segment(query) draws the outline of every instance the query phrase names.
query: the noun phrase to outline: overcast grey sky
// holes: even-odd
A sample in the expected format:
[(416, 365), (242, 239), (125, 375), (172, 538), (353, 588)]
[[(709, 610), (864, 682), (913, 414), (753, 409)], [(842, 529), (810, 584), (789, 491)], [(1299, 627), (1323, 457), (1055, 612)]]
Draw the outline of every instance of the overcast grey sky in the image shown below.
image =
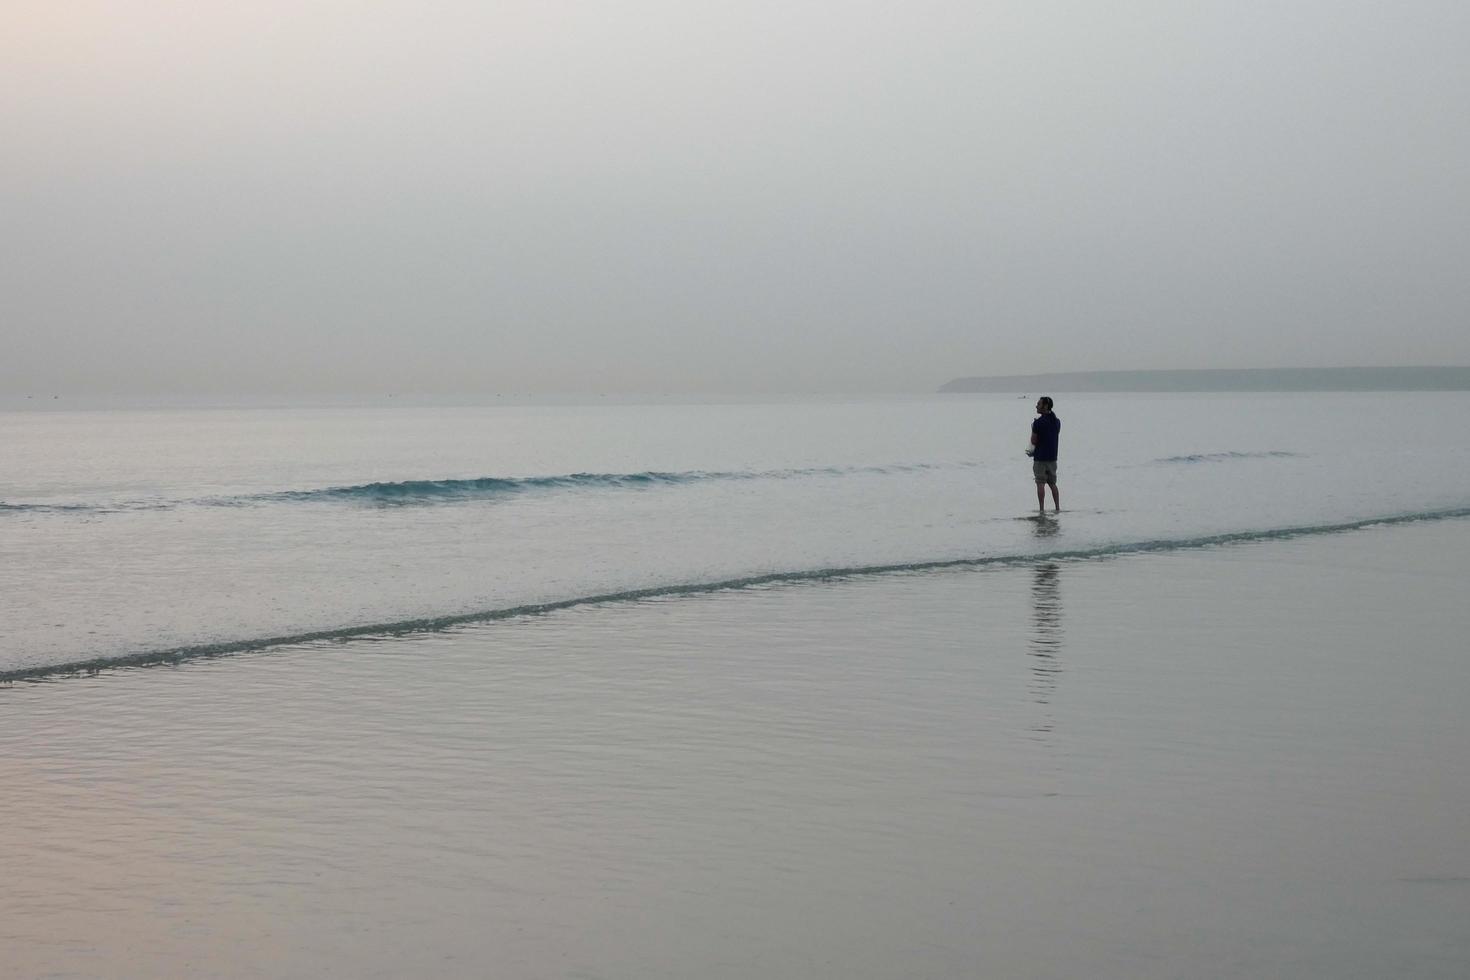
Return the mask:
[(926, 391), (957, 375), (1100, 369), (1470, 363), (1470, 3), (1409, 1), (873, 2), (866, 0), (498, 0), (412, 2), (7, 0), (0, 32), (0, 384), (10, 391), (203, 395), (209, 393)]

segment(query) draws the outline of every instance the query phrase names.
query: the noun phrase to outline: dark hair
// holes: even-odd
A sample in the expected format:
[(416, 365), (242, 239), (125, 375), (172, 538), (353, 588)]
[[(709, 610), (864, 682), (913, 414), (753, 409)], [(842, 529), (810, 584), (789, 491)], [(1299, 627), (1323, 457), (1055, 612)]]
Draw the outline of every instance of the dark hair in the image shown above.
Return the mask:
[(1051, 397), (1047, 396), (1041, 396), (1039, 402), (1045, 410), (1050, 411), (1053, 407), (1053, 401)]

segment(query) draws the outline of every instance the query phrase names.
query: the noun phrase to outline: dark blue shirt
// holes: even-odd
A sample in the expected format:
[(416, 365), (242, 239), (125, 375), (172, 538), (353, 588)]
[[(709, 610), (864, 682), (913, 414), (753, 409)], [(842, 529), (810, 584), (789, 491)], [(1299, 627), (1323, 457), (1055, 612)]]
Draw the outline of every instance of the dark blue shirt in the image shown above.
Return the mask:
[(1042, 415), (1033, 421), (1032, 430), (1036, 440), (1033, 459), (1037, 461), (1056, 461), (1058, 457), (1058, 446), (1061, 423), (1059, 418), (1051, 412)]

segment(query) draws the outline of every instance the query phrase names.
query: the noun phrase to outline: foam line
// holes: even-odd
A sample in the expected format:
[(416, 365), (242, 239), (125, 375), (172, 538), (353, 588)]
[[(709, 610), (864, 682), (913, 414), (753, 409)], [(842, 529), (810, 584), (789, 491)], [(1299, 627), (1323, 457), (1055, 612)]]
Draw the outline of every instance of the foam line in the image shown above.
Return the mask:
[(444, 616), (354, 626), (253, 639), (204, 644), (0, 671), (0, 684), (101, 671), (107, 669), (161, 665), (300, 644), (375, 636), (398, 636), (437, 632), (460, 626), (547, 614), (580, 606), (638, 601), (653, 598), (689, 596), (747, 589), (772, 584), (832, 581), (888, 574), (1033, 564), (1041, 561), (1103, 559), (1139, 554), (1200, 549), (1215, 546), (1282, 540), (1355, 531), (1370, 528), (1470, 517), (1470, 507), (1379, 517), (1330, 524), (1232, 532), (1185, 539), (1157, 539), (1088, 548), (1035, 553), (774, 572), (715, 581), (644, 588)]

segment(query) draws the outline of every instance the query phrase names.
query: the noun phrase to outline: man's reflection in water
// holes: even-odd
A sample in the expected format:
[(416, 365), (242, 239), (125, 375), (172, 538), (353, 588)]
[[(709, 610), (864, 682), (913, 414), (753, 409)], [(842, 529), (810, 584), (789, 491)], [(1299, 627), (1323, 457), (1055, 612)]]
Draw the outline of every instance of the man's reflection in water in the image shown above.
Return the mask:
[(1035, 536), (1039, 538), (1047, 538), (1056, 536), (1060, 531), (1060, 522), (1054, 517), (1032, 515), (1029, 519), (1033, 522)]
[[(1060, 589), (1060, 566), (1054, 562), (1043, 561), (1035, 566), (1032, 585), (1033, 625), (1030, 641), (1031, 670), (1032, 676), (1030, 688), (1037, 704), (1049, 705), (1055, 692), (1061, 670), (1060, 655), (1063, 635)], [(1040, 731), (1051, 731), (1052, 724), (1050, 718), (1035, 727)]]

